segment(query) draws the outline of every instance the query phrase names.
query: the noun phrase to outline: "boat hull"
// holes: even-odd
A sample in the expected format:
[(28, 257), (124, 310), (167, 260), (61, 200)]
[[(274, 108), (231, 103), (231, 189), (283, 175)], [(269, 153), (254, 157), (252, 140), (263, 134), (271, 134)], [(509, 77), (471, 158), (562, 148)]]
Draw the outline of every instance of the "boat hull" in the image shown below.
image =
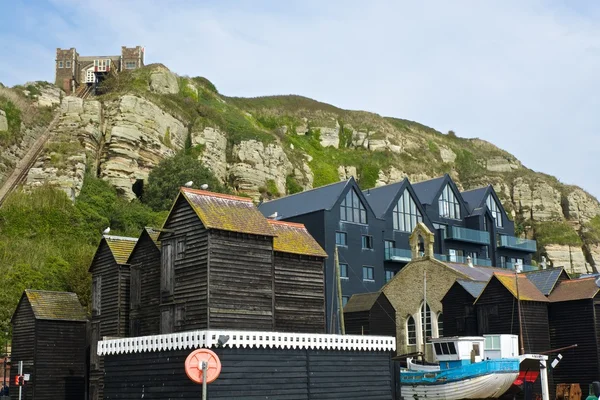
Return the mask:
[(471, 399), (481, 399), (498, 398), (507, 391), (518, 376), (518, 371), (513, 372), (495, 373), (457, 381), (444, 383), (424, 384), (415, 384), (403, 383), (401, 388), (402, 396), (406, 399), (450, 400)]
[(502, 359), (500, 360), (489, 360), (460, 366), (455, 368), (445, 369), (438, 371), (419, 371), (401, 370), (400, 377), (402, 394), (403, 398), (438, 400), (483, 399), (498, 398), (508, 390), (519, 374), (519, 359)]

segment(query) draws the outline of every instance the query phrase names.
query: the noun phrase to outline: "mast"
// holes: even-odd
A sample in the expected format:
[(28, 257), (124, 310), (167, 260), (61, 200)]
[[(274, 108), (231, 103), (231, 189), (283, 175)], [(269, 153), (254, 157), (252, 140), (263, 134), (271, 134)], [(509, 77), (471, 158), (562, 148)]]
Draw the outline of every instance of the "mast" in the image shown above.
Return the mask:
[(338, 249), (336, 245), (334, 256), (335, 269), (337, 289), (338, 295), (338, 308), (339, 318), (341, 333), (343, 336), (345, 333), (345, 327), (343, 311), (342, 298), (342, 291), (341, 282), (340, 269), (338, 255)]
[(518, 313), (519, 327), (520, 349), (520, 355), (523, 355), (525, 352), (524, 347), (523, 328), (522, 317), (520, 299), (519, 291), (518, 278), (518, 263), (515, 269), (515, 277), (516, 289), (517, 299)]
[(423, 294), (423, 306), (422, 321), (421, 319), (422, 325), (422, 335), (423, 357), (423, 361), (425, 361), (426, 357), (426, 329), (427, 317), (426, 312), (427, 308), (426, 297), (426, 283), (427, 285), (426, 276), (426, 272), (424, 269)]

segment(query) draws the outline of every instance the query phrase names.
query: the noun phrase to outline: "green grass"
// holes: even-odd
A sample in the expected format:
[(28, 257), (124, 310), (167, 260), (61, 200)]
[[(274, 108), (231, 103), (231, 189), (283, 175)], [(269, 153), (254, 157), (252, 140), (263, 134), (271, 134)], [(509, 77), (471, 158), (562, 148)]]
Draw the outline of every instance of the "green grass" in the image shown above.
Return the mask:
[(535, 236), (539, 246), (544, 246), (548, 244), (552, 244), (576, 246), (580, 246), (583, 244), (581, 239), (571, 225), (564, 221), (545, 221), (543, 222), (538, 222), (534, 224), (534, 228)]
[(288, 195), (298, 193), (303, 191), (303, 187), (297, 182), (296, 178), (292, 175), (288, 175), (286, 178), (286, 190)]
[(0, 145), (9, 145), (17, 142), (20, 137), (22, 120), (21, 115), (21, 110), (10, 100), (4, 96), (0, 96), (0, 110), (4, 111), (6, 115), (8, 130), (6, 131), (0, 131)]

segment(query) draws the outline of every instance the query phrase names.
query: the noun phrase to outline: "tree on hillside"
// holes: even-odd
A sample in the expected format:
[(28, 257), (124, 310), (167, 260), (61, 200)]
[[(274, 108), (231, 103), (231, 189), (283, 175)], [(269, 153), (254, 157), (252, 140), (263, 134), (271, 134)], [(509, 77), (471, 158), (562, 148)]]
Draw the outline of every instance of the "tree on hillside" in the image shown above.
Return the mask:
[(229, 193), (229, 190), (221, 184), (211, 171), (200, 162), (194, 152), (189, 152), (181, 151), (174, 156), (161, 161), (150, 173), (148, 179), (148, 184), (144, 189), (142, 201), (156, 211), (165, 210), (169, 210), (180, 188), (187, 182), (192, 181), (194, 188), (198, 188), (203, 184), (207, 184), (210, 191), (222, 193)]

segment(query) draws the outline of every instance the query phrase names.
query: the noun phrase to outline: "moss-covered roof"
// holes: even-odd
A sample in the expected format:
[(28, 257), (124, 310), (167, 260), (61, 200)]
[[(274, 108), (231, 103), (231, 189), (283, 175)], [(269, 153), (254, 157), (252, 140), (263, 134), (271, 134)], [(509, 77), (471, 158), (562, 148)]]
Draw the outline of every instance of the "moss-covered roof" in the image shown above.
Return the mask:
[(181, 188), (181, 194), (185, 197), (196, 213), (206, 228), (213, 229), (267, 236), (275, 236), (274, 230), (260, 211), (256, 208), (251, 199), (228, 195), (212, 192), (185, 188)]
[[(515, 278), (515, 274), (509, 273), (494, 273), (494, 275), (490, 281), (495, 278), (517, 299), (517, 281), (518, 283), (519, 300), (528, 301), (548, 302), (548, 300), (536, 286), (527, 278), (525, 274), (517, 274), (518, 278)], [(483, 292), (485, 292), (485, 288)]]
[(25, 293), (34, 313), (36, 319), (49, 320), (87, 321), (87, 315), (84, 309), (81, 305), (76, 294), (68, 292), (61, 292), (34, 290), (26, 289)]
[(116, 236), (111, 236), (105, 235), (104, 238), (115, 259), (118, 264), (126, 264), (128, 260), (130, 255), (134, 248), (137, 242), (136, 238)]
[(303, 224), (271, 220), (267, 221), (272, 227), (276, 235), (274, 239), (274, 250), (280, 252), (321, 257), (327, 258), (327, 253), (321, 247), (307, 230)]
[(359, 312), (370, 311), (373, 306), (382, 292), (376, 292), (355, 294), (351, 296), (344, 308), (344, 313)]
[(549, 299), (552, 302), (557, 302), (588, 299), (591, 299), (597, 296), (600, 290), (596, 282), (597, 277), (590, 277), (588, 278), (574, 279), (561, 281), (556, 287), (554, 291), (550, 294)]

